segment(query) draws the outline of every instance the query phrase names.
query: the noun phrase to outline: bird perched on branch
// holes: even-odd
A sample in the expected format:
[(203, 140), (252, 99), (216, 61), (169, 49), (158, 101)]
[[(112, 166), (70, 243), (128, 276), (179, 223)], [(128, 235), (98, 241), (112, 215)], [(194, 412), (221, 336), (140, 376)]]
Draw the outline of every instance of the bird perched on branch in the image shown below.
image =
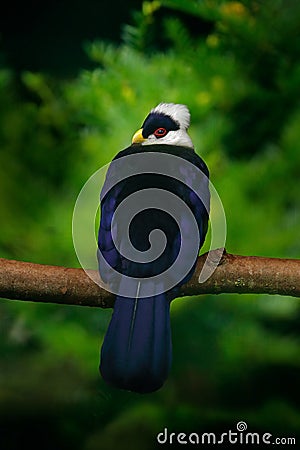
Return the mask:
[[(162, 103), (150, 111), (140, 130), (133, 135), (132, 145), (116, 155), (109, 168), (101, 194), (101, 216), (98, 239), (98, 258), (100, 275), (102, 279), (116, 295), (112, 317), (102, 345), (100, 371), (105, 381), (116, 387), (141, 393), (153, 392), (161, 387), (167, 378), (171, 366), (172, 350), (169, 310), (171, 301), (175, 298), (179, 288), (191, 278), (195, 268), (198, 253), (204, 241), (208, 226), (209, 210), (209, 174), (206, 164), (196, 153), (187, 131), (190, 124), (190, 112), (184, 104)], [(132, 217), (127, 218), (128, 210), (132, 210)], [(133, 203), (126, 202), (131, 198)]]

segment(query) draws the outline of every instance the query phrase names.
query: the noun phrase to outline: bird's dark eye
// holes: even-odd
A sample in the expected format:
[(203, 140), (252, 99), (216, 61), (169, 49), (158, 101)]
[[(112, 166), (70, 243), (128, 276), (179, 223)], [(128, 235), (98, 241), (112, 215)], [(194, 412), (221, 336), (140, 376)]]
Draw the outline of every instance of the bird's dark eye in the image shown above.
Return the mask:
[(166, 129), (161, 127), (161, 128), (156, 129), (154, 133), (155, 137), (159, 138), (163, 137), (167, 134), (167, 130)]

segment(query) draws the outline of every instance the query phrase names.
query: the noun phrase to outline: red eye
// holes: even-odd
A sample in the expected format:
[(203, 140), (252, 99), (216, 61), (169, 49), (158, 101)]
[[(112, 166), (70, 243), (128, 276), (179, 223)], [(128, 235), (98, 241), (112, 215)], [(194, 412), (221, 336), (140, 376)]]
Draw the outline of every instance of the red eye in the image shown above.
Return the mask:
[(156, 129), (154, 133), (155, 137), (159, 138), (163, 137), (167, 134), (167, 130), (164, 128), (159, 128), (157, 129)]

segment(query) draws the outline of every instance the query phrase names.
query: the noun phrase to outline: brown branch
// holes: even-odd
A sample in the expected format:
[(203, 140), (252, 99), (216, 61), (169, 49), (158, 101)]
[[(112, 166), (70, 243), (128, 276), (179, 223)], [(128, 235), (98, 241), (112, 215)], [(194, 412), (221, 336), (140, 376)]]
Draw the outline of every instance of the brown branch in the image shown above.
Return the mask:
[[(44, 265), (10, 260), (0, 258), (0, 297), (19, 300), (87, 306), (95, 306), (105, 308), (112, 307), (114, 299), (113, 295), (101, 288), (90, 279), (82, 269), (78, 269)], [(279, 294), (300, 297), (300, 260), (233, 255), (224, 252), (216, 270), (208, 280), (202, 284), (197, 281), (207, 255), (199, 256), (195, 273), (191, 280), (181, 289), (180, 296), (189, 296), (201, 294), (241, 293)], [(223, 249), (217, 249), (210, 253), (210, 264), (217, 260)]]

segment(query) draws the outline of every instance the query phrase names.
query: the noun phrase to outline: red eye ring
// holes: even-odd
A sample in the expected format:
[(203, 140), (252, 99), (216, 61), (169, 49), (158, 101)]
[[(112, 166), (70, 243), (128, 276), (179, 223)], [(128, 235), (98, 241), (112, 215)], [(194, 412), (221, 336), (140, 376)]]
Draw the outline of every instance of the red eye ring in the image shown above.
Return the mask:
[(156, 129), (154, 133), (155, 137), (160, 138), (164, 137), (167, 133), (167, 130), (165, 128), (159, 127), (161, 128)]

